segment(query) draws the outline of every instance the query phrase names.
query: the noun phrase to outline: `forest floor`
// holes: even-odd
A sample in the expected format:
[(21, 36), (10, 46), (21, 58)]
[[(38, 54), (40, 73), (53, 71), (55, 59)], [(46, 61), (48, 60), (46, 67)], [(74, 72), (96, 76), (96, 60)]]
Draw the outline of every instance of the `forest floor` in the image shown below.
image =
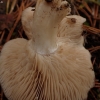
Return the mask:
[[(84, 43), (85, 48), (89, 50), (92, 56), (91, 60), (92, 60), (93, 65), (95, 73), (96, 78), (95, 79), (95, 86), (89, 91), (88, 96), (88, 100), (100, 100), (100, 0), (68, 0), (70, 3), (72, 7), (72, 14), (75, 14), (80, 15), (86, 18), (88, 20), (84, 23), (83, 28), (84, 30), (83, 35), (85, 39), (85, 45)], [(22, 11), (26, 8), (30, 6), (35, 7), (36, 1), (37, 0), (0, 0), (0, 51), (5, 43), (10, 40), (16, 38), (20, 37), (21, 38), (27, 38), (23, 30), (21, 22), (21, 17)], [(0, 89), (0, 100), (7, 100), (2, 91), (1, 86)]]

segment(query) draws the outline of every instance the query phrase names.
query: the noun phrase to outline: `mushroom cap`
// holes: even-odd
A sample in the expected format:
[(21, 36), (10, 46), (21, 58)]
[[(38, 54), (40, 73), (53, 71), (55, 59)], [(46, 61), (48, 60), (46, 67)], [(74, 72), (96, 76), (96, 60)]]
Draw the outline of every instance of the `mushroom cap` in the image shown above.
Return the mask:
[[(69, 35), (72, 36), (76, 34), (81, 34), (83, 30), (82, 27), (83, 23), (87, 20), (81, 16), (77, 15), (72, 15), (64, 17), (59, 26), (59, 31), (58, 29), (59, 34), (58, 32), (60, 38), (61, 37), (67, 36), (68, 38)], [(80, 32), (80, 30), (81, 30), (81, 31)]]
[(0, 61), (0, 82), (2, 86), (4, 92), (8, 100), (58, 100), (83, 100), (87, 98), (88, 91), (93, 87), (94, 83), (94, 72), (92, 69), (92, 65), (90, 59), (91, 57), (89, 53), (84, 47), (76, 46), (69, 44), (64, 44), (60, 45), (56, 52), (52, 54), (46, 56), (38, 54), (31, 48), (31, 43), (30, 45), (31, 40), (29, 41), (28, 41), (24, 39), (14, 39), (5, 44), (1, 52)]
[(83, 23), (87, 20), (81, 16), (77, 15), (69, 15), (71, 16), (67, 16), (64, 18), (63, 19), (60, 24), (58, 30), (58, 37), (64, 37), (63, 40), (65, 39), (65, 41), (79, 45), (83, 46), (84, 40), (83, 35), (82, 37), (83, 28), (82, 27)]

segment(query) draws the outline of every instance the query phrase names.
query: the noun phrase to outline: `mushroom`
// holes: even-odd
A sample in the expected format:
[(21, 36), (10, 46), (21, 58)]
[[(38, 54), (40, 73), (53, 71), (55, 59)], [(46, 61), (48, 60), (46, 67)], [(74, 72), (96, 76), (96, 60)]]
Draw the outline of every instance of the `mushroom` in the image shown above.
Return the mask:
[(75, 45), (72, 43), (64, 41), (63, 40), (59, 42), (58, 39), (62, 40), (61, 39), (57, 37), (58, 31), (58, 27), (63, 18), (70, 13), (70, 7), (67, 1), (57, 0), (38, 0), (37, 2), (35, 11), (32, 19), (31, 28), (32, 38), (29, 40), (18, 38), (10, 41), (5, 44), (1, 52), (0, 61), (0, 83), (6, 96), (9, 100), (83, 100), (87, 98), (88, 91), (93, 87), (94, 83), (94, 71), (90, 68), (92, 68), (91, 57), (90, 53), (82, 46)]

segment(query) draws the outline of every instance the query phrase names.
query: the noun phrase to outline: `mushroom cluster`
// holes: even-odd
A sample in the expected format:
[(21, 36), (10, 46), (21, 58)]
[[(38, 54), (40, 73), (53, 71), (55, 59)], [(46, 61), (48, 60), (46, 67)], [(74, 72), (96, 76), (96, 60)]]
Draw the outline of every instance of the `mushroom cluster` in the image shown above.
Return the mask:
[[(71, 13), (69, 12), (71, 11), (69, 3), (67, 1), (57, 0), (38, 0), (37, 2), (35, 11), (31, 11), (32, 8), (27, 8), (23, 13), (22, 16), (22, 21), (23, 27), (29, 39), (30, 40), (28, 40), (21, 38), (14, 39), (6, 43), (3, 48), (1, 52), (0, 59), (0, 83), (6, 96), (9, 100), (86, 100), (87, 98), (88, 91), (94, 86), (94, 77), (95, 79), (94, 72), (92, 66), (91, 60), (91, 56), (88, 50), (86, 50), (83, 46), (83, 40), (84, 40), (81, 34), (82, 34), (82, 25), (85, 20), (84, 18), (80, 16), (74, 15), (66, 16)], [(28, 15), (26, 12), (28, 12), (28, 9), (30, 10)]]

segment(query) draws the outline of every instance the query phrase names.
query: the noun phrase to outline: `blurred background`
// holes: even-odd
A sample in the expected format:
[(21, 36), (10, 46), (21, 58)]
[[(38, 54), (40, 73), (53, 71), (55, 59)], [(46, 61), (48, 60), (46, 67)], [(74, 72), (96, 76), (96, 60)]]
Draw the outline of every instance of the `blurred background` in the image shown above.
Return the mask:
[[(86, 18), (88, 20), (84, 23), (83, 28), (84, 30), (83, 35), (85, 39), (85, 43), (84, 44), (85, 48), (89, 50), (92, 56), (91, 60), (92, 60), (93, 65), (95, 73), (96, 78), (95, 80), (95, 84), (94, 88), (91, 89), (88, 94), (88, 100), (100, 100), (100, 0), (69, 0), (67, 1), (71, 4), (72, 12), (70, 13), (80, 15)], [(22, 11), (26, 8), (30, 6), (35, 7), (36, 3), (36, 0), (0, 0), (0, 51), (5, 43), (10, 40), (13, 39), (20, 37), (21, 38), (27, 38), (23, 30), (23, 28), (21, 22), (21, 17)], [(7, 100), (1, 88), (0, 86), (0, 100)]]

